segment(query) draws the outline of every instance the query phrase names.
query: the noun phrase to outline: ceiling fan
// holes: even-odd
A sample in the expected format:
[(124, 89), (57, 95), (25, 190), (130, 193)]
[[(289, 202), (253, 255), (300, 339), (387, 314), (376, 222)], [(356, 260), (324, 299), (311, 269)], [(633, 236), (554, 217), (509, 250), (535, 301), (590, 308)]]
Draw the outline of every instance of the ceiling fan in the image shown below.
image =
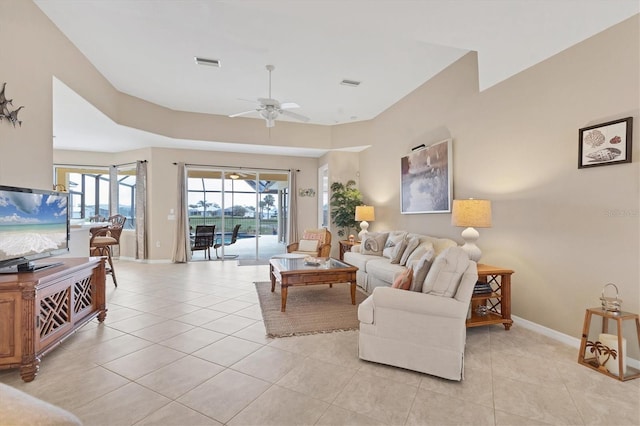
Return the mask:
[(309, 118), (300, 114), (295, 113), (289, 110), (301, 107), (297, 104), (292, 102), (281, 103), (277, 100), (271, 97), (271, 74), (275, 67), (272, 65), (267, 65), (266, 68), (269, 73), (269, 91), (268, 98), (257, 98), (258, 104), (256, 108), (246, 111), (229, 115), (232, 118), (241, 116), (256, 112), (260, 114), (260, 116), (266, 120), (266, 126), (270, 128), (275, 126), (275, 120), (280, 114), (305, 122), (309, 122)]

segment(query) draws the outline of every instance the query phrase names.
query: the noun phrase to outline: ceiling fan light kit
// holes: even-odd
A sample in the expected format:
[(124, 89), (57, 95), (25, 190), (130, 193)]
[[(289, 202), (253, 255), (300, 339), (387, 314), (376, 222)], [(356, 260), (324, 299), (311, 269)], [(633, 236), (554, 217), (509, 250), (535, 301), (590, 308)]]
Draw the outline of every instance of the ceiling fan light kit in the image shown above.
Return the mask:
[(287, 102), (281, 103), (277, 100), (272, 98), (271, 89), (271, 73), (276, 68), (272, 65), (266, 65), (269, 75), (268, 98), (257, 98), (258, 104), (257, 108), (242, 112), (229, 115), (230, 118), (233, 118), (257, 112), (261, 117), (265, 119), (267, 128), (275, 127), (275, 121), (281, 114), (303, 122), (307, 122), (310, 120), (308, 117), (289, 111), (289, 109), (298, 108), (300, 107), (296, 102)]

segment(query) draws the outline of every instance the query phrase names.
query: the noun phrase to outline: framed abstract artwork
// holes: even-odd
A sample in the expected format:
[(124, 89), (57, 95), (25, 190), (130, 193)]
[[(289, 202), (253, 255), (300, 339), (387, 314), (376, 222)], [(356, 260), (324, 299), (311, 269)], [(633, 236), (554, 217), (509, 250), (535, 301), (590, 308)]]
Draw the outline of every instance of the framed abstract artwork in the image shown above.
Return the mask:
[(430, 213), (447, 213), (451, 211), (452, 195), (452, 139), (447, 139), (414, 151), (408, 155), (401, 158), (401, 214)]
[(578, 168), (584, 168), (615, 164), (624, 163), (630, 163), (632, 160), (632, 117), (621, 119), (579, 129), (579, 157)]

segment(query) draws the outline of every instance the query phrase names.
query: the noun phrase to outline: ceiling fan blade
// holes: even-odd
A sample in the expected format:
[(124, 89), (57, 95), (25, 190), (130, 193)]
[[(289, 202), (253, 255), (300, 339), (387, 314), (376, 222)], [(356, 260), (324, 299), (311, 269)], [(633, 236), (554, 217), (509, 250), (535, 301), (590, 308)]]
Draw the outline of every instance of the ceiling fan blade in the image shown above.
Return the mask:
[(260, 111), (256, 109), (251, 109), (253, 110), (250, 110), (238, 113), (233, 114), (228, 116), (228, 117), (233, 118), (249, 114), (252, 113)]
[(299, 107), (301, 106), (294, 102), (284, 102), (280, 104), (280, 108), (284, 110), (285, 109), (290, 109), (301, 108)]
[(311, 119), (307, 117), (300, 114), (295, 113), (288, 110), (281, 110), (281, 112), (282, 114), (298, 120), (303, 122), (307, 122)]

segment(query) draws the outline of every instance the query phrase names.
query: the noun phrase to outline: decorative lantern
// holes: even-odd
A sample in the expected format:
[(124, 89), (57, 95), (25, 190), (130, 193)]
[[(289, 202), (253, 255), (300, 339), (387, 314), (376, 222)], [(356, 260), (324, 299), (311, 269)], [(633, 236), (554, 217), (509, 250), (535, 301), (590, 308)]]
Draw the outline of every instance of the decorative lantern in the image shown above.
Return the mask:
[[(600, 301), (601, 299), (602, 310), (609, 312), (620, 312), (621, 308), (622, 300), (618, 298), (619, 294), (618, 288), (614, 283), (609, 283), (604, 286), (602, 291)], [(608, 286), (614, 287), (616, 292), (616, 297), (605, 297), (605, 291)]]

